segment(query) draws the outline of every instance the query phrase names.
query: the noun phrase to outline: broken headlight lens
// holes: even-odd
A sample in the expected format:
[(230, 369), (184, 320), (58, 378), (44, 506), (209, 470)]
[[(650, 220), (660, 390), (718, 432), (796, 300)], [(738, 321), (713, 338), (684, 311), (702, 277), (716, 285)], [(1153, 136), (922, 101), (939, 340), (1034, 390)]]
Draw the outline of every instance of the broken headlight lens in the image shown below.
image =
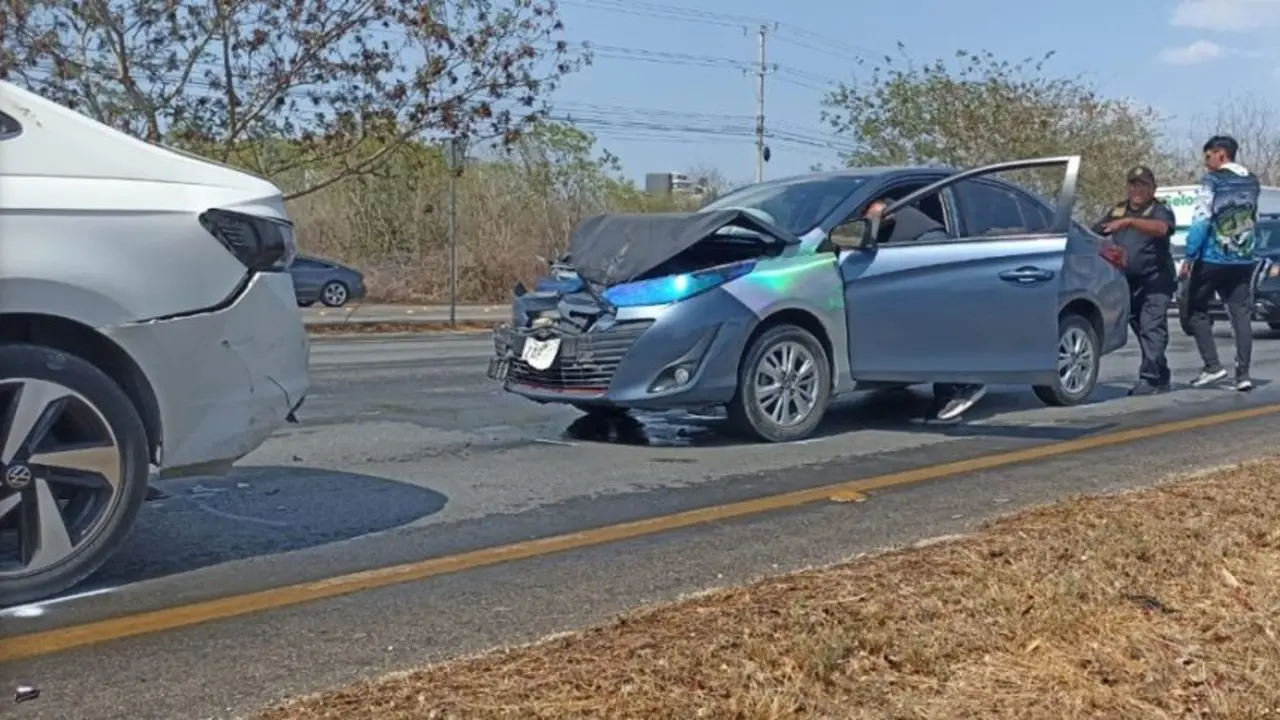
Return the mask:
[(605, 291), (604, 298), (615, 307), (629, 307), (666, 304), (677, 302), (705, 292), (749, 273), (754, 269), (756, 262), (752, 260), (716, 267), (692, 273), (686, 273), (619, 285)]

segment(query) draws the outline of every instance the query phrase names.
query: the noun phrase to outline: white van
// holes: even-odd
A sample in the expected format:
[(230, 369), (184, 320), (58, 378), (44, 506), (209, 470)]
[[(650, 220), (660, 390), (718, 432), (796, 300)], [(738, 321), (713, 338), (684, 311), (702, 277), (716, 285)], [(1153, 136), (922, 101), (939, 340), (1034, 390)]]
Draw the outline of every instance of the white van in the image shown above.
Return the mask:
[[(1170, 206), (1174, 213), (1176, 224), (1175, 232), (1172, 238), (1172, 248), (1173, 256), (1180, 266), (1185, 253), (1186, 236), (1194, 208), (1195, 197), (1199, 189), (1200, 185), (1183, 185), (1159, 188), (1155, 193), (1156, 197)], [(1280, 213), (1280, 187), (1264, 186), (1260, 191), (1258, 213), (1263, 214)]]

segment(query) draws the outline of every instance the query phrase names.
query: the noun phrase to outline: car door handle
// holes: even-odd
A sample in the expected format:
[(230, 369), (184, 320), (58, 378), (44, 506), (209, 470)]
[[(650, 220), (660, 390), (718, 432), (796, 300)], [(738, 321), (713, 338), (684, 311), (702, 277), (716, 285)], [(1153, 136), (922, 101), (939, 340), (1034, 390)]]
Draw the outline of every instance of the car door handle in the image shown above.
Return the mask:
[(1053, 279), (1056, 274), (1052, 271), (1032, 266), (1025, 266), (1012, 270), (1004, 271), (999, 274), (1000, 279), (1009, 282), (1021, 284), (1029, 284), (1043, 282)]

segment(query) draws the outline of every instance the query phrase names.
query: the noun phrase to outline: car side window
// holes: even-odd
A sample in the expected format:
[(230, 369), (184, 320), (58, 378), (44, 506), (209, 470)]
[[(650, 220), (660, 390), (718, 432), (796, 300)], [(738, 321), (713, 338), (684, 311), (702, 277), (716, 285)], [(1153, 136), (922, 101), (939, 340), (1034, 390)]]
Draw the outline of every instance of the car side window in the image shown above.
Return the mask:
[(1047, 233), (1053, 228), (1053, 217), (1047, 206), (1027, 195), (1017, 194), (1016, 199), (1029, 232), (1036, 233)]
[(995, 237), (1047, 232), (1051, 226), (1051, 221), (1043, 209), (1026, 199), (1020, 198), (1015, 191), (991, 183), (969, 180), (958, 184), (955, 189), (961, 204), (961, 211), (965, 219), (966, 235), (970, 237)]
[(22, 128), (16, 119), (0, 111), (0, 141), (7, 140), (16, 137), (21, 134)]

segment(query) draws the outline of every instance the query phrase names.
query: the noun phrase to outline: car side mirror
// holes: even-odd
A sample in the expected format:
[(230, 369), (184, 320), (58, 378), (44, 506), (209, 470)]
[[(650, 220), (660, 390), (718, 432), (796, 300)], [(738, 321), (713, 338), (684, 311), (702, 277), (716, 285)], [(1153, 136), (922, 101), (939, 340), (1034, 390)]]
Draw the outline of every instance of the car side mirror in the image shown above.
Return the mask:
[(858, 219), (845, 224), (836, 229), (831, 236), (831, 242), (837, 249), (846, 250), (866, 250), (874, 248), (877, 243), (877, 235), (880, 229), (880, 219)]

